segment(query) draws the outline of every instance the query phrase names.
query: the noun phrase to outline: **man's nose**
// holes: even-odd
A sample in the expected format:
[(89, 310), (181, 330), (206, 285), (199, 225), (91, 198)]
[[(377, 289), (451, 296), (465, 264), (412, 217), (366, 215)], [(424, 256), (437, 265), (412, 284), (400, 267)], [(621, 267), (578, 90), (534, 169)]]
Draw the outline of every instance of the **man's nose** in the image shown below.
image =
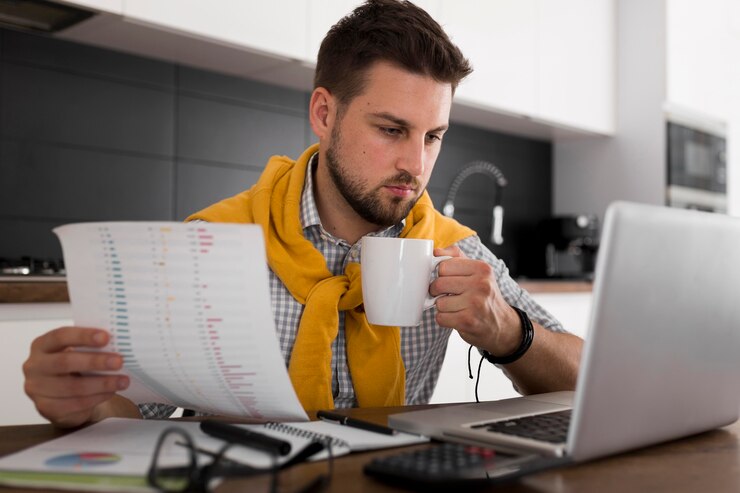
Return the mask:
[(418, 177), (422, 175), (425, 169), (425, 143), (423, 138), (420, 143), (415, 139), (409, 139), (404, 147), (403, 153), (398, 160), (397, 168), (406, 172), (414, 177)]

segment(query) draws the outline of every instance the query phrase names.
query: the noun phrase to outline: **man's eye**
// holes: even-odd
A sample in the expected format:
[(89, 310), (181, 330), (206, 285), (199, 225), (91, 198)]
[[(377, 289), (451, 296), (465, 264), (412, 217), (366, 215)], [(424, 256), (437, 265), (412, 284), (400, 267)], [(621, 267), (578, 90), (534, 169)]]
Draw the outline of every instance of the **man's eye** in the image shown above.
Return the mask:
[(427, 140), (430, 142), (439, 142), (443, 139), (442, 138), (440, 135), (432, 134), (427, 134)]
[(385, 127), (381, 127), (380, 130), (384, 133), (390, 136), (397, 136), (401, 134), (401, 130), (397, 128)]

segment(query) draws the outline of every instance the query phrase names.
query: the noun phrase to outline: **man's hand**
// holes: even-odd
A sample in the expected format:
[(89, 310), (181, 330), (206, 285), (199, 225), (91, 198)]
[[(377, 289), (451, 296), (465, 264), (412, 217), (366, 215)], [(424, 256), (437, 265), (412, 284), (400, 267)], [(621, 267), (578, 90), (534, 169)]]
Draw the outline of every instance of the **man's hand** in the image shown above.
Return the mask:
[[(123, 375), (81, 375), (92, 372), (108, 372), (120, 370), (123, 364), (122, 356), (115, 353), (83, 352), (74, 348), (101, 348), (108, 343), (109, 335), (105, 330), (76, 327), (61, 327), (44, 334), (33, 341), (30, 354), (23, 366), (25, 378), (25, 392), (33, 401), (39, 413), (56, 425), (62, 427), (74, 427), (90, 421), (97, 421), (109, 415), (133, 414), (135, 406), (129, 401), (115, 394), (129, 386), (129, 378)], [(122, 406), (125, 412), (115, 412), (114, 408)]]
[[(434, 250), (436, 256), (446, 255), (454, 257), (439, 264), (439, 277), (430, 285), (431, 296), (445, 295), (436, 300), (437, 311), (436, 320), (439, 325), (456, 329), (463, 340), (496, 356), (506, 356), (513, 353), (522, 341), (521, 322), (517, 314), (501, 295), (493, 268), (485, 262), (466, 258), (457, 247)], [(559, 333), (547, 330), (533, 320), (534, 341), (528, 351), (518, 361), (505, 365), (504, 371), (521, 393), (528, 394), (575, 389), (577, 375), (583, 341), (578, 337), (568, 333)]]
[(466, 258), (457, 246), (434, 250), (435, 256), (447, 255), (454, 258), (442, 262), (439, 266), (439, 276), (430, 286), (431, 296), (444, 295), (436, 301), (437, 311), (436, 321), (439, 325), (456, 329), (464, 341), (496, 355), (503, 356), (513, 353), (521, 342), (521, 328), (518, 316), (501, 295), (493, 268), (485, 262)]

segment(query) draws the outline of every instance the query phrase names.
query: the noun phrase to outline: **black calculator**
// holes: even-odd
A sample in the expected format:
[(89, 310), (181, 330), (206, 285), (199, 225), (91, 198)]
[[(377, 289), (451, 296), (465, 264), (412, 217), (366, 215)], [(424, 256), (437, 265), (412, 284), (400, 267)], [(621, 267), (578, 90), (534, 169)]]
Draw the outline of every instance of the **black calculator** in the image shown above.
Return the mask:
[(393, 455), (376, 458), (364, 466), (364, 473), (383, 481), (414, 489), (432, 490), (437, 489), (445, 489), (457, 486), (480, 487), (513, 480), (522, 476), (563, 464), (566, 459), (545, 457), (534, 455), (510, 455), (489, 448), (451, 443), (442, 443), (429, 448), (398, 453)]

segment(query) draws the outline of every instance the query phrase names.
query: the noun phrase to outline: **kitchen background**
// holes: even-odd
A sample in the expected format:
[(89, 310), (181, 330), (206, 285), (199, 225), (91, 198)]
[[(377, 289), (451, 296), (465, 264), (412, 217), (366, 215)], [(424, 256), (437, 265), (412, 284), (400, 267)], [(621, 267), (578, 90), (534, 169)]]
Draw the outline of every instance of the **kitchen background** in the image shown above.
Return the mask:
[[(315, 140), (306, 116), (310, 93), (60, 40), (5, 30), (0, 30), (0, 174), (3, 190), (0, 196), (0, 258), (34, 257), (42, 259), (61, 258), (61, 250), (51, 228), (68, 222), (115, 220), (181, 220), (203, 207), (251, 187), (271, 154), (281, 154), (296, 157)], [(453, 125), (447, 135), (428, 189), (440, 211), (453, 178), (463, 166), (478, 159), (494, 162), (510, 183), (505, 190), (504, 245), (490, 247), (509, 264), (515, 275), (521, 262), (520, 250), (538, 222), (551, 214), (551, 143), (463, 125)], [(492, 208), (495, 195), (493, 179), (479, 176), (464, 182), (455, 200), (456, 217), (477, 230), (485, 241), (490, 237)]]
[[(69, 221), (123, 219), (183, 219), (189, 212), (250, 186), (271, 153), (297, 154), (313, 141), (305, 116), (317, 46), (328, 28), (360, 0), (62, 0), (53, 4), (80, 7), (96, 14), (83, 22), (46, 37), (0, 30), (0, 256), (59, 256), (51, 227)], [(740, 90), (740, 1), (731, 0), (417, 0), (439, 22), (475, 65), (476, 72), (457, 90), (448, 133), (429, 190), (438, 209), (455, 174), (471, 160), (491, 161), (510, 182), (504, 192), (504, 244), (493, 248), (520, 275), (528, 264), (525, 248), (538, 221), (551, 215), (592, 214), (601, 220), (609, 202), (619, 199), (665, 205), (668, 184), (666, 124), (670, 113), (725, 127), (727, 138), (727, 211), (740, 216)], [(43, 422), (23, 394), (20, 368), (33, 338), (53, 327), (71, 323), (69, 303), (3, 303), (0, 298), (0, 331), (5, 341), (0, 359), (0, 394), (7, 396), (0, 424)], [(588, 283), (582, 292), (534, 291), (533, 296), (577, 335), (586, 336), (591, 296)], [(473, 400), (473, 381), (467, 380), (466, 345), (452, 337), (433, 402)], [(464, 183), (456, 204), (458, 217), (489, 238), (492, 180), (478, 175)], [(515, 395), (508, 380), (492, 367), (483, 366), (481, 399), (493, 399)]]

